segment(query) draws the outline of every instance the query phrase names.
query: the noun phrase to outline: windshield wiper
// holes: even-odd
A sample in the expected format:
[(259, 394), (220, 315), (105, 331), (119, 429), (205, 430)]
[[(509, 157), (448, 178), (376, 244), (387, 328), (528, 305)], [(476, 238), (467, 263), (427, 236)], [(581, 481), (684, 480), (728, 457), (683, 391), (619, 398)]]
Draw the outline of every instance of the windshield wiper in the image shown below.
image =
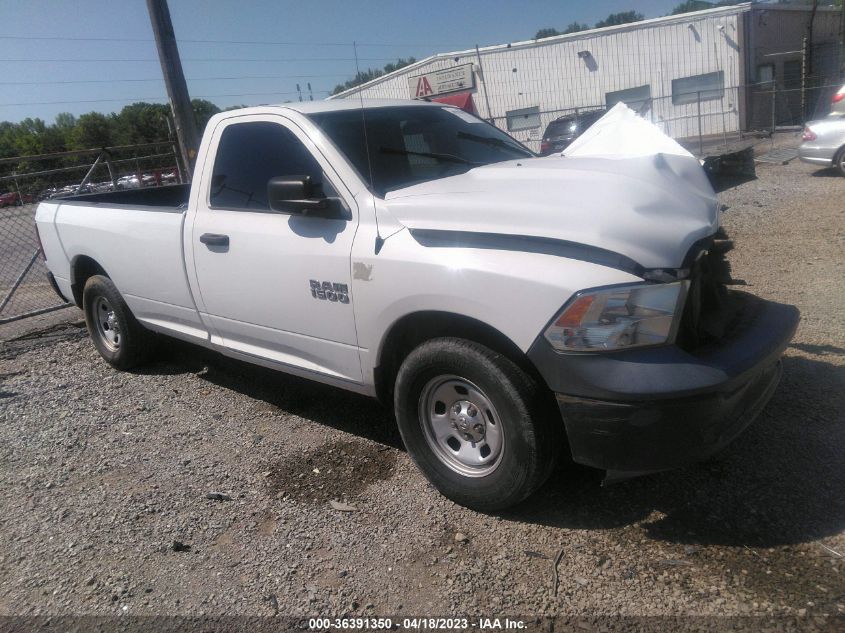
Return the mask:
[(457, 131), (457, 137), (459, 138), (514, 151), (516, 151), (523, 155), (528, 156), (532, 155), (525, 148), (507, 142), (497, 138), (481, 136), (462, 131)]
[(458, 156), (442, 153), (419, 152), (410, 150), (386, 147), (380, 147), (379, 151), (386, 154), (407, 155), (411, 155), (431, 158), (451, 162), (473, 165), (479, 165), (480, 163), (473, 162)]

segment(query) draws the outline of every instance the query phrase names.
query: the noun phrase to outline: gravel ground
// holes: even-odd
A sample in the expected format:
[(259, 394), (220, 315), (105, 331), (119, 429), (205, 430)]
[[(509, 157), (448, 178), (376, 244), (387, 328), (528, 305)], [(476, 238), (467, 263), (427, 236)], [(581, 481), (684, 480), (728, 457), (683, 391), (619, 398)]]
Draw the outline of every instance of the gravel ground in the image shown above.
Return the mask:
[[(755, 423), (719, 457), (704, 464), (600, 488), (600, 473), (574, 466), (562, 467), (535, 496), (508, 514), (488, 516), (459, 507), (438, 495), (410, 463), (387, 412), (370, 400), (253, 367), (174, 343), (159, 361), (136, 373), (117, 373), (100, 360), (77, 322), (4, 343), (0, 356), (0, 614), (161, 614), (340, 615), (344, 614), (489, 615), (813, 615), (845, 613), (845, 320), (845, 179), (795, 162), (787, 166), (760, 166), (758, 179), (723, 192), (724, 223), (738, 246), (732, 256), (734, 271), (759, 296), (799, 305), (804, 319), (786, 356), (784, 378), (772, 401)], [(560, 552), (559, 589), (554, 593), (553, 561)]]

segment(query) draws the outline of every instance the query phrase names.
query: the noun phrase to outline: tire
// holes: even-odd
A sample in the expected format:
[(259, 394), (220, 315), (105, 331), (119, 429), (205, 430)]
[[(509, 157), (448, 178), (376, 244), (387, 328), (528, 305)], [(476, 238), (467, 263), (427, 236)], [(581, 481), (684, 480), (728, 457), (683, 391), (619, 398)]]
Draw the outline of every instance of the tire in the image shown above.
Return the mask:
[(100, 275), (94, 275), (87, 280), (83, 292), (83, 310), (88, 331), (94, 346), (102, 357), (115, 368), (125, 370), (140, 365), (150, 357), (154, 348), (154, 335), (138, 323), (112, 281), (107, 277)]
[(845, 176), (845, 146), (839, 150), (838, 154), (834, 157), (833, 166), (839, 171), (840, 175)]
[(480, 344), (460, 338), (440, 338), (425, 342), (411, 352), (401, 365), (395, 382), (394, 403), (399, 430), (410, 456), (429, 481), (444, 495), (461, 505), (486, 512), (503, 510), (524, 500), (548, 479), (560, 450), (563, 427), (559, 414), (550, 402), (549, 393), (508, 358)]

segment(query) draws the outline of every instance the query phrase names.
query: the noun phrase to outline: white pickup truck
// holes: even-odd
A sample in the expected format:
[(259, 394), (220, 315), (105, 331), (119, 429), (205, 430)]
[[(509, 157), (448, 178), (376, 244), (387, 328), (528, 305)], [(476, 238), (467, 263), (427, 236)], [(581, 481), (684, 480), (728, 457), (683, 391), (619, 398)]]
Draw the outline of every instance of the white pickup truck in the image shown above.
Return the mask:
[(771, 396), (780, 378), (780, 357), (798, 325), (798, 310), (727, 289), (731, 277), (723, 254), (731, 245), (720, 232), (718, 200), (696, 160), (680, 153), (539, 158), (496, 127), (452, 107), (420, 102), (352, 100), (250, 108), (216, 115), (206, 127), (191, 185), (88, 195), (40, 204), (35, 218), (55, 289), (84, 310), (92, 342), (106, 361), (123, 370), (145, 360), (160, 334), (183, 339), (233, 357), (377, 397), (391, 406), (409, 454), (437, 489), (459, 503), (490, 512), (518, 503), (543, 483), (564, 450), (576, 461), (619, 476), (671, 468), (710, 455), (741, 433)]

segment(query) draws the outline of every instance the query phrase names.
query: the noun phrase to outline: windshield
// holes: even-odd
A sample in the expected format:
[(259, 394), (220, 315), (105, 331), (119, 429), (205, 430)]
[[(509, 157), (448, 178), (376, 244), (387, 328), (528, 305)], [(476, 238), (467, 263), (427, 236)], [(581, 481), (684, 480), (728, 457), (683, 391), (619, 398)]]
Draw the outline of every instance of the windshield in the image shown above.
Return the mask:
[[(414, 184), (466, 172), (476, 166), (533, 156), (532, 152), (504, 132), (474, 116), (455, 108), (410, 105), (367, 109), (365, 113), (367, 138), (373, 175), (373, 192), (382, 196), (387, 192)], [(358, 171), (364, 181), (369, 182), (369, 164), (363, 141), (362, 114), (360, 109), (311, 114), (311, 118), (335, 144)]]

